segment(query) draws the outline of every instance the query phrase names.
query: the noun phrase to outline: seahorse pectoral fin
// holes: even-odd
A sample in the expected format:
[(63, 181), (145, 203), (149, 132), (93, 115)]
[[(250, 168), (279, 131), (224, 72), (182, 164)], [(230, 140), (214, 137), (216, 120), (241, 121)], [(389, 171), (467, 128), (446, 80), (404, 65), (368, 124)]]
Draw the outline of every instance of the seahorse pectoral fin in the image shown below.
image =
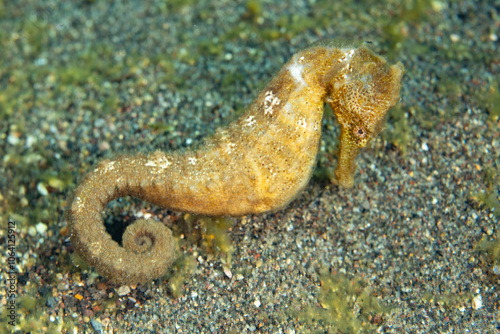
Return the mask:
[(342, 187), (347, 188), (352, 188), (354, 185), (354, 176), (357, 168), (355, 160), (360, 148), (352, 136), (349, 130), (342, 127), (340, 139), (340, 144), (339, 159), (337, 167), (335, 171), (335, 175), (338, 182)]

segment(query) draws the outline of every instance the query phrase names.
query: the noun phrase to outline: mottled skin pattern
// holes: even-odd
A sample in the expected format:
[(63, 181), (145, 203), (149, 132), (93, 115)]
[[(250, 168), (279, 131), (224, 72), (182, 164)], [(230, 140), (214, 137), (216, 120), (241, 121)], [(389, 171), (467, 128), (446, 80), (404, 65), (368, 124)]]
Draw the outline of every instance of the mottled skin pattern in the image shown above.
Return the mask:
[[(336, 173), (338, 183), (345, 187), (352, 187), (356, 166), (354, 161), (359, 149), (364, 146), (381, 131), (384, 115), (399, 99), (400, 82), (403, 72), (401, 64), (391, 65), (364, 46), (357, 48), (338, 48), (319, 46), (299, 52), (287, 63), (260, 94), (244, 115), (227, 127), (219, 130), (196, 150), (182, 153), (158, 151), (147, 155), (123, 156), (113, 160), (104, 160), (87, 176), (76, 190), (68, 215), (72, 241), (78, 251), (89, 264), (97, 267), (100, 273), (119, 283), (131, 283), (144, 282), (163, 275), (173, 260), (173, 241), (170, 231), (161, 224), (140, 222), (140, 228), (127, 230), (128, 238), (123, 247), (111, 239), (104, 227), (101, 212), (109, 202), (119, 197), (132, 196), (159, 206), (200, 215), (225, 216), (240, 216), (279, 210), (288, 204), (306, 186), (314, 169), (320, 140), (324, 104), (328, 102), (342, 127), (339, 161)], [(134, 241), (138, 247), (130, 246)]]

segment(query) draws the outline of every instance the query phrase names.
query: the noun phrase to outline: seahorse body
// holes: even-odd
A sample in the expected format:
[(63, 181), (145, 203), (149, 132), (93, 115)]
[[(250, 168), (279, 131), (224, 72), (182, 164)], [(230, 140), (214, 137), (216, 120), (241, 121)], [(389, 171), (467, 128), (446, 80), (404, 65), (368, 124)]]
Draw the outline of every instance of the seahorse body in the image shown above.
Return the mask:
[(359, 149), (380, 132), (385, 114), (399, 99), (400, 83), (403, 71), (402, 64), (390, 65), (363, 45), (358, 48), (339, 48), (320, 46), (304, 50), (296, 54), (278, 73), (239, 120), (218, 131), (201, 145), (199, 149), (181, 153), (155, 152), (147, 155), (123, 156), (116, 159), (102, 161), (83, 181), (76, 190), (68, 215), (72, 242), (85, 260), (102, 274), (119, 283), (131, 283), (144, 282), (163, 275), (173, 260), (174, 244), (170, 231), (160, 223), (140, 221), (129, 226), (124, 235), (124, 247), (120, 247), (105, 230), (101, 212), (111, 200), (129, 195), (163, 207), (202, 215), (225, 216), (237, 216), (274, 211), (284, 207), (306, 186), (314, 168), (320, 140), (323, 111), (325, 102), (331, 106), (342, 128), (339, 161), (336, 174), (339, 184), (351, 188), (356, 167), (354, 161)]

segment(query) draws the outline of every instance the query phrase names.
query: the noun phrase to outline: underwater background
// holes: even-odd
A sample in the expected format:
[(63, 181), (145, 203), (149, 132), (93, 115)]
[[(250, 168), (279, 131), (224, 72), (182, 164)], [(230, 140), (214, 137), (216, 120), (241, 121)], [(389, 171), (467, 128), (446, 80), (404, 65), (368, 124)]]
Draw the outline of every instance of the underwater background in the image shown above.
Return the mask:
[[(2, 283), (8, 288), (0, 290), (0, 332), (65, 333), (354, 333), (378, 331), (388, 333), (500, 332), (500, 236), (498, 225), (500, 217), (500, 1), (326, 1), (223, 1), (60, 1), (0, 0), (0, 230)], [(137, 286), (113, 286), (74, 255), (64, 214), (76, 184), (98, 161), (118, 154), (183, 149), (197, 145), (203, 138), (238, 117), (272, 77), (294, 53), (320, 40), (357, 45), (362, 42), (393, 63), (401, 60), (405, 69), (400, 103), (389, 112), (385, 130), (359, 155), (354, 189), (342, 189), (329, 181), (337, 162), (338, 126), (330, 110), (326, 110), (318, 166), (308, 186), (291, 204), (279, 212), (236, 219), (207, 219), (163, 209), (127, 198), (109, 204), (105, 219), (109, 233), (119, 235), (127, 224), (141, 217), (152, 217), (172, 228), (180, 253), (167, 277)], [(10, 251), (15, 251), (16, 326), (8, 324)], [(9, 248), (11, 222), (15, 222), (15, 249)]]

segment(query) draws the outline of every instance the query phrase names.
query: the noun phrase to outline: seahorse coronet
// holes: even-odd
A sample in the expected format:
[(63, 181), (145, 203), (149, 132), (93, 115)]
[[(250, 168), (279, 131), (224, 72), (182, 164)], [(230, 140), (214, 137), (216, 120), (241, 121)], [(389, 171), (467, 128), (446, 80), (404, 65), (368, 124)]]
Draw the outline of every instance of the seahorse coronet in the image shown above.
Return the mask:
[(112, 160), (103, 160), (83, 180), (75, 191), (73, 201), (68, 210), (68, 219), (72, 243), (83, 258), (111, 281), (129, 284), (141, 283), (163, 276), (175, 257), (174, 240), (169, 229), (159, 222), (139, 220), (127, 228), (124, 237), (123, 247), (111, 239), (103, 224), (102, 211), (109, 202), (119, 197), (132, 196), (162, 207), (193, 214), (211, 216), (241, 216), (280, 210), (289, 203), (306, 187), (315, 165), (321, 134), (324, 104), (330, 105), (341, 127), (339, 159), (335, 173), (338, 184), (348, 188), (354, 186), (355, 158), (361, 148), (381, 131), (386, 112), (398, 102), (403, 68), (401, 64), (390, 65), (365, 46), (352, 47), (315, 46), (296, 53), (273, 78), (240, 118), (204, 141), (203, 146), (183, 152), (168, 152), (156, 151), (149, 154), (124, 155)]

